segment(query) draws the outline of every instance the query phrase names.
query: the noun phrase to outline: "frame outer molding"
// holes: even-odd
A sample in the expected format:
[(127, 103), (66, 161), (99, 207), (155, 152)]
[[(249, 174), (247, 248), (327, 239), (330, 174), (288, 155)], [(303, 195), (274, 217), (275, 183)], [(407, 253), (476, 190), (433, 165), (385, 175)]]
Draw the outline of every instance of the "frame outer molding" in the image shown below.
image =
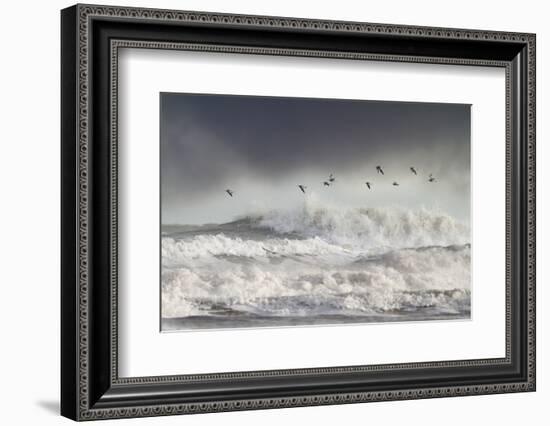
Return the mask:
[[(534, 34), (350, 22), (274, 17), (88, 5), (80, 4), (62, 11), (62, 50), (71, 63), (62, 66), (62, 180), (74, 177), (74, 181), (62, 184), (62, 256), (64, 265), (62, 269), (62, 322), (74, 321), (73, 326), (62, 330), (62, 414), (75, 420), (85, 420), (212, 412), (380, 401), (513, 392), (535, 390), (535, 148), (535, 105), (536, 93), (535, 54), (536, 38)], [(196, 404), (190, 403), (179, 403), (127, 408), (94, 408), (90, 400), (89, 377), (89, 252), (90, 215), (89, 108), (89, 75), (90, 19), (95, 17), (200, 24), (219, 24), (224, 26), (313, 30), (327, 32), (376, 34), (457, 40), (504, 41), (523, 44), (525, 48), (527, 75), (527, 105), (522, 105), (526, 115), (526, 181), (527, 229), (527, 298), (525, 302), (527, 307), (527, 382), (472, 386), (457, 386), (391, 391), (348, 393), (220, 401)], [(76, 105), (77, 112), (70, 115), (68, 105)], [(68, 352), (74, 353), (74, 357), (67, 356)]]

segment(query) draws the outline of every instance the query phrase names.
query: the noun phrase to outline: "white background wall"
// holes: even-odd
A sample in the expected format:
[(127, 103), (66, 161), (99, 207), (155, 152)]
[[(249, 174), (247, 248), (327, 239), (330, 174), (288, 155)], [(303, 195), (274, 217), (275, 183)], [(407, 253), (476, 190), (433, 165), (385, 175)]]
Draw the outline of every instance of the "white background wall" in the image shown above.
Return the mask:
[[(2, 4), (0, 83), (0, 292), (0, 389), (0, 422), (5, 425), (28, 424), (68, 424), (68, 420), (58, 416), (59, 392), (59, 109), (59, 10), (72, 4), (66, 1), (13, 1)], [(465, 425), (487, 423), (502, 425), (547, 424), (550, 390), (549, 345), (550, 339), (549, 290), (545, 288), (549, 278), (550, 237), (549, 233), (550, 201), (545, 186), (550, 184), (550, 168), (544, 168), (550, 158), (550, 151), (547, 143), (550, 127), (545, 119), (550, 113), (548, 82), (550, 74), (550, 28), (547, 23), (548, 12), (543, 1), (487, 1), (463, 0), (456, 2), (417, 0), (374, 2), (343, 0), (336, 1), (254, 0), (214, 0), (106, 1), (102, 4), (122, 4), (136, 6), (390, 23), (532, 32), (537, 33), (538, 185), (538, 299), (538, 389), (536, 393), (306, 408), (148, 419), (119, 420), (120, 424), (177, 424), (200, 425), (227, 424), (231, 425), (284, 424), (350, 424)]]

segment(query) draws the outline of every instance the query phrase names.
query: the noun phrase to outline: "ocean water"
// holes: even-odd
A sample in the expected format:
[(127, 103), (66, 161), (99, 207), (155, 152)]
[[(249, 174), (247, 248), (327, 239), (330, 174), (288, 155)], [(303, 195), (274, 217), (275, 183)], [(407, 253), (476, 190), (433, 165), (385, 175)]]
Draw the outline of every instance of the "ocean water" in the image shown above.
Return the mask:
[(469, 318), (471, 297), (471, 252), (469, 227), (446, 214), (425, 209), (411, 210), (396, 208), (336, 208), (305, 204), (294, 210), (265, 212), (222, 224), (164, 226), (162, 230), (162, 278), (161, 305), (163, 330), (178, 330), (334, 324)]

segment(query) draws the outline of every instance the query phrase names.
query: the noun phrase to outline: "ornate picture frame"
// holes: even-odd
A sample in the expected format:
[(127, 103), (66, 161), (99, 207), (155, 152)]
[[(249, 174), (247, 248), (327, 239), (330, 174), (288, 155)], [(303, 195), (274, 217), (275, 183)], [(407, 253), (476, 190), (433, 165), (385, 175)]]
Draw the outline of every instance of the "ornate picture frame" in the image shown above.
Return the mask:
[[(76, 5), (61, 11), (62, 91), (61, 149), (62, 171), (61, 394), (61, 414), (74, 420), (86, 420), (289, 407), (531, 391), (535, 390), (535, 34), (254, 16), (88, 5)], [(175, 50), (376, 61), (485, 66), (503, 68), (506, 74), (506, 230), (506, 328), (505, 357), (497, 358), (326, 367), (141, 377), (120, 377), (118, 349), (118, 190), (118, 56), (120, 48)]]

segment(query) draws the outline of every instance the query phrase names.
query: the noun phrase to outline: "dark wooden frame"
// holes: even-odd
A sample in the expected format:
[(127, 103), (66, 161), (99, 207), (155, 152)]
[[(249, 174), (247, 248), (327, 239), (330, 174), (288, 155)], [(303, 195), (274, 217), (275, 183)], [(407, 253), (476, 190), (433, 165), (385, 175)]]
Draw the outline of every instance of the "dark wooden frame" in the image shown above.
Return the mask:
[[(81, 5), (64, 9), (61, 14), (62, 120), (62, 170), (61, 397), (61, 414), (72, 419), (80, 420), (283, 407), (525, 391), (535, 391), (535, 35), (530, 34), (252, 16)], [(507, 137), (506, 192), (507, 200), (506, 223), (507, 337), (505, 358), (368, 366), (329, 367), (316, 369), (263, 371), (185, 376), (119, 378), (117, 363), (117, 173), (116, 128), (117, 50), (122, 47), (227, 51), (241, 54), (292, 55), (350, 59), (494, 66), (506, 68)]]

